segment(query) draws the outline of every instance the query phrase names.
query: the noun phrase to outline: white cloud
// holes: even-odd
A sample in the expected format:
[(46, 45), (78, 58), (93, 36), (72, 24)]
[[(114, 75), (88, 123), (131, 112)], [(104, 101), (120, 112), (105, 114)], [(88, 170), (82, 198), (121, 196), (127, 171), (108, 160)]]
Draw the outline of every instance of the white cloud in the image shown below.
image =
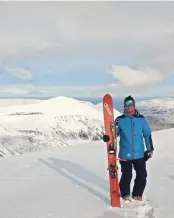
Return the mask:
[(164, 81), (164, 76), (159, 70), (155, 69), (149, 67), (143, 70), (136, 69), (132, 69), (128, 67), (124, 66), (112, 66), (112, 68), (111, 75), (115, 78), (122, 84), (126, 86), (138, 86), (145, 85), (156, 84), (160, 83)]
[(24, 57), (25, 55), (36, 56), (43, 56), (57, 55), (57, 57), (64, 57), (69, 58), (80, 57), (84, 55), (103, 54), (112, 54), (116, 57), (132, 54), (136, 54), (138, 60), (144, 62), (149, 61), (149, 57), (158, 57), (160, 53), (171, 51), (174, 57), (174, 45), (173, 41), (174, 35), (174, 13), (173, 15), (174, 6), (173, 2), (116, 2), (109, 2), (9, 2), (0, 2), (0, 54), (1, 58), (6, 57)]
[(0, 93), (0, 97), (14, 97), (23, 96), (27, 96), (29, 92), (28, 91), (28, 90), (23, 87), (23, 88), (21, 87), (17, 88), (19, 87), (15, 86), (14, 87), (10, 85), (11, 86), (0, 86), (1, 88)]
[[(144, 95), (159, 94), (159, 90), (163, 90), (165, 94), (173, 94), (173, 86), (166, 86), (163, 82), (167, 73), (172, 71), (174, 66), (173, 58), (174, 54), (174, 2), (118, 2), (114, 1), (106, 2), (48, 2), (30, 2), (0, 2), (0, 62), (4, 63), (11, 67), (16, 60), (19, 64), (22, 59), (27, 61), (40, 59), (44, 56), (44, 61), (51, 60), (56, 57), (58, 61), (61, 60), (58, 64), (66, 65), (67, 60), (71, 60), (72, 64), (65, 66), (68, 68), (78, 62), (72, 62), (76, 59), (85, 57), (78, 67), (81, 68), (82, 62), (88, 61), (89, 57), (95, 61), (89, 64), (97, 63), (99, 57), (114, 60), (113, 64), (112, 76), (119, 81), (119, 84), (111, 84), (107, 86), (85, 87), (65, 87), (19, 86), (10, 85), (3, 88), (3, 95), (12, 95), (16, 96), (16, 93), (26, 96), (45, 96), (59, 95), (84, 96), (100, 96), (108, 92), (116, 96), (123, 96), (129, 94), (144, 96)], [(6, 68), (10, 74), (24, 80), (32, 80), (33, 76), (31, 72), (18, 65), (18, 68)], [(117, 66), (120, 62), (124, 63), (128, 62), (132, 65), (154, 66), (152, 68), (142, 68), (136, 69)], [(15, 61), (10, 65), (7, 64), (12, 57)], [(160, 88), (154, 84), (160, 84)]]
[(13, 76), (23, 80), (31, 80), (33, 79), (33, 75), (32, 72), (26, 69), (22, 68), (13, 68), (5, 67), (4, 69), (5, 71)]

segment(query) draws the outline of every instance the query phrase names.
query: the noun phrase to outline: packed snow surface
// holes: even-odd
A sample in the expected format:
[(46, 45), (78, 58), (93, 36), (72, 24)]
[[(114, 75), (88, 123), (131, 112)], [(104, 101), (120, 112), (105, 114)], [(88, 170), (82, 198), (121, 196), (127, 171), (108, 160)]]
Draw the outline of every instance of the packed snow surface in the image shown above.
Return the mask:
[[(102, 141), (96, 142), (77, 143), (67, 147), (59, 147), (50, 149), (40, 152), (35, 152), (1, 159), (0, 168), (0, 181), (1, 185), (0, 196), (0, 209), (2, 218), (75, 218), (116, 218), (131, 218), (135, 217), (142, 218), (173, 218), (174, 210), (173, 204), (174, 198), (174, 178), (173, 139), (174, 129), (170, 129), (154, 133), (153, 136), (155, 151), (153, 158), (147, 162), (148, 174), (148, 181), (145, 193), (145, 197), (149, 202), (146, 204), (136, 204), (130, 205), (123, 204), (121, 208), (111, 208), (110, 204), (106, 149), (105, 145)], [(120, 174), (120, 166), (119, 168), (119, 176)]]

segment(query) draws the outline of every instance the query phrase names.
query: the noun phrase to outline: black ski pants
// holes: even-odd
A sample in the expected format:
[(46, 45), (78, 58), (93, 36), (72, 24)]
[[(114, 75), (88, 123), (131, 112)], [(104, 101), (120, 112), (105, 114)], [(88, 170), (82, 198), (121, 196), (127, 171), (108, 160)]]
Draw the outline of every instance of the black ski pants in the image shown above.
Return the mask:
[(121, 196), (130, 195), (130, 186), (132, 178), (132, 170), (133, 166), (136, 172), (136, 177), (134, 181), (134, 185), (132, 193), (132, 196), (142, 196), (146, 185), (147, 172), (146, 169), (146, 162), (143, 157), (142, 159), (130, 160), (124, 161), (120, 161), (121, 166), (121, 170), (122, 174), (120, 180), (120, 184), (119, 182), (120, 188)]

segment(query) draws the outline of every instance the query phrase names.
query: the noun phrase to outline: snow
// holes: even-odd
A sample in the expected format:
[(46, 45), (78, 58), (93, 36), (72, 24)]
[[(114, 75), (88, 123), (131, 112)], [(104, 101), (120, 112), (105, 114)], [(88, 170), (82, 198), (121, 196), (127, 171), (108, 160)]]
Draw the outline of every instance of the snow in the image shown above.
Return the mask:
[(161, 98), (157, 99), (149, 100), (137, 102), (136, 105), (139, 111), (143, 114), (148, 118), (151, 125), (151, 127), (155, 132), (155, 130), (157, 131), (163, 129), (174, 128), (174, 98)]
[[(174, 211), (173, 203), (174, 197), (174, 172), (173, 147), (173, 139), (174, 129), (171, 129), (153, 133), (153, 138), (155, 146), (155, 152), (153, 158), (147, 162), (148, 174), (148, 181), (145, 193), (145, 197), (150, 202), (144, 205), (142, 204), (123, 205), (122, 208), (114, 208), (110, 207), (109, 192), (106, 149), (105, 145), (102, 141), (96, 142), (77, 143), (67, 147), (60, 147), (48, 149), (40, 152), (35, 152), (1, 159), (0, 168), (0, 180), (1, 186), (0, 205), (1, 217), (6, 218), (51, 218), (83, 218), (131, 218), (135, 217), (140, 218), (172, 218)], [(166, 140), (164, 146), (164, 139)]]
[(140, 101), (135, 104), (139, 107), (143, 107), (148, 108), (157, 107), (169, 109), (174, 109), (174, 98), (158, 98), (160, 99), (156, 99), (141, 101)]
[[(96, 105), (61, 96), (56, 98), (23, 104), (22, 103), (10, 104), (0, 107), (0, 155), (4, 158), (0, 158), (0, 209), (2, 218), (89, 218), (131, 218), (135, 217), (140, 218), (173, 218), (174, 210), (173, 204), (174, 198), (174, 178), (173, 139), (174, 129), (171, 129), (154, 132), (152, 136), (154, 142), (155, 152), (153, 158), (147, 162), (148, 176), (147, 186), (145, 192), (145, 198), (148, 202), (144, 204), (122, 204), (122, 208), (112, 208), (110, 204), (109, 187), (107, 165), (106, 144), (100, 140), (103, 132), (103, 117), (101, 104)], [(115, 110), (116, 117), (120, 113)], [(121, 174), (119, 166), (119, 178)], [(98, 136), (97, 140), (94, 139)]]
[[(28, 105), (26, 100), (25, 105), (17, 101), (17, 103), (11, 105), (9, 100), (8, 106), (0, 107), (0, 154), (3, 156), (15, 155), (23, 153), (42, 150), (49, 147), (68, 146), (72, 140), (100, 140), (102, 137), (104, 129), (103, 116), (103, 110), (95, 107), (97, 106), (91, 103), (77, 100), (76, 99), (63, 96), (56, 97), (46, 100), (41, 100), (37, 101), (31, 100)], [(117, 117), (120, 113), (115, 110)]]
[(85, 104), (75, 99), (62, 96), (58, 97), (46, 100), (43, 100), (37, 103), (33, 103), (27, 104), (17, 105), (6, 107), (4, 107), (0, 108), (0, 112), (3, 116), (6, 115), (17, 113), (29, 113), (33, 112), (34, 113), (38, 113), (48, 115), (52, 114), (61, 116), (62, 115), (83, 115), (87, 116), (91, 118), (100, 119), (102, 119), (102, 111), (100, 111), (100, 112), (93, 107), (93, 105)]

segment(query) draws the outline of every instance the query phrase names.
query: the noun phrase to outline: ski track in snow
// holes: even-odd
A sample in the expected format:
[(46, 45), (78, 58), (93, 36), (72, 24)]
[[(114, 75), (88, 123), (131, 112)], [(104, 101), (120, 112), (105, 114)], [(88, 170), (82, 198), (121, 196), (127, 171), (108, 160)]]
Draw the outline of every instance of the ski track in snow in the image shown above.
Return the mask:
[[(140, 218), (172, 218), (174, 213), (173, 201), (174, 199), (174, 163), (172, 149), (173, 151), (173, 138), (174, 129), (160, 131), (153, 134), (155, 149), (155, 153), (153, 159), (149, 160), (147, 164), (148, 170), (148, 181), (145, 195), (149, 203), (145, 205), (137, 204), (124, 204), (122, 208), (111, 208), (110, 205), (108, 176), (107, 165), (107, 160), (105, 143), (101, 142), (93, 142), (81, 144), (77, 144), (72, 146), (61, 148), (54, 148), (40, 152), (35, 152), (1, 159), (0, 170), (0, 209), (2, 218), (59, 218), (116, 218), (131, 218), (135, 217)], [(163, 140), (166, 136), (168, 138), (166, 148), (163, 144)]]

